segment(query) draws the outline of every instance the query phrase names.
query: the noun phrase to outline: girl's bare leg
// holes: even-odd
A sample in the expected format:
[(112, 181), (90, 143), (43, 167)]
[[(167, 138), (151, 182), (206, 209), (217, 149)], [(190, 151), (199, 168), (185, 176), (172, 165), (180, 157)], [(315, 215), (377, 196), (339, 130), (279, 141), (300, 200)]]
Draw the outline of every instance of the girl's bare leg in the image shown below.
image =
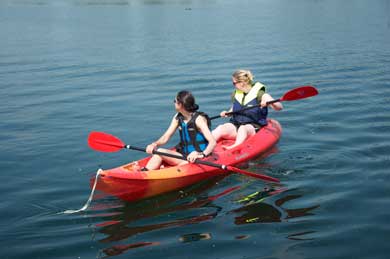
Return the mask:
[[(169, 157), (158, 155), (153, 155), (151, 159), (150, 159), (145, 167), (149, 170), (159, 169), (163, 161), (170, 165), (175, 165), (182, 164), (186, 163), (186, 161), (179, 159)], [(158, 151), (171, 154), (177, 155), (181, 156), (183, 154), (178, 153), (178, 152), (167, 149), (162, 148), (158, 148)]]
[(215, 129), (212, 132), (213, 137), (214, 137), (217, 142), (221, 139), (228, 139), (233, 140), (235, 139), (237, 134), (236, 127), (231, 123), (226, 123), (222, 125), (220, 125)]
[(255, 129), (252, 125), (248, 124), (240, 126), (237, 132), (237, 134), (235, 142), (233, 145), (226, 147), (227, 149), (231, 149), (241, 144), (249, 137), (255, 134), (256, 133)]

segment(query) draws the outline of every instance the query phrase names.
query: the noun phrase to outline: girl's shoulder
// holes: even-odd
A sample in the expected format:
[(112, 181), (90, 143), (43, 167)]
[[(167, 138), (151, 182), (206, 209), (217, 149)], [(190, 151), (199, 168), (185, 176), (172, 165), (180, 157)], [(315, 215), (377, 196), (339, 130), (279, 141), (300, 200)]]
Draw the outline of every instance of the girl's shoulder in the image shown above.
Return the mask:
[(256, 86), (258, 88), (257, 97), (258, 102), (261, 102), (262, 98), (266, 92), (266, 85), (265, 85), (260, 82), (256, 82), (253, 86)]
[(194, 116), (196, 116), (195, 119), (195, 123), (197, 123), (201, 120), (205, 121), (210, 129), (211, 125), (211, 120), (207, 113), (199, 111), (195, 113)]

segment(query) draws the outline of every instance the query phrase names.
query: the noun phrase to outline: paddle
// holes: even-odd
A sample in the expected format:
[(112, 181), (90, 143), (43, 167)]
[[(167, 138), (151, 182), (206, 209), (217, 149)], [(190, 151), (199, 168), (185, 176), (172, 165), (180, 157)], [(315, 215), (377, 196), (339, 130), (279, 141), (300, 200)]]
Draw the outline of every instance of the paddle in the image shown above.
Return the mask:
[[(292, 101), (306, 98), (317, 95), (318, 93), (317, 89), (315, 87), (311, 86), (302, 86), (293, 89), (285, 93), (281, 98), (270, 101), (265, 104), (269, 105), (273, 103), (287, 101)], [(229, 112), (225, 114), (229, 116), (234, 114), (238, 114), (243, 111), (255, 108), (256, 106), (250, 106), (234, 112)], [(210, 117), (211, 120), (222, 117), (220, 115), (216, 116)]]
[[(102, 132), (91, 132), (88, 138), (88, 143), (91, 148), (98, 151), (105, 152), (115, 152), (120, 150), (124, 148), (144, 152), (146, 152), (147, 149), (124, 144), (119, 138), (112, 135)], [(209, 166), (249, 176), (267, 181), (274, 182), (281, 182), (277, 179), (269, 176), (254, 173), (243, 170), (229, 165), (218, 164), (211, 162), (197, 159), (195, 163)], [(159, 150), (154, 150), (153, 153), (154, 154), (170, 157), (183, 160), (187, 159), (179, 155), (172, 154), (158, 151)]]

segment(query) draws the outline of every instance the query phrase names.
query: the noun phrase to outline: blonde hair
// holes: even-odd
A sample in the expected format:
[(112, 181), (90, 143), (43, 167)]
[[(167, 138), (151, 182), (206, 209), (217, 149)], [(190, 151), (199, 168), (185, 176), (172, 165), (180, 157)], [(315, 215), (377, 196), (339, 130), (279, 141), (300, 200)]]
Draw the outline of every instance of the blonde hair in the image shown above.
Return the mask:
[(236, 70), (231, 76), (239, 82), (244, 82), (248, 84), (253, 84), (253, 81), (254, 77), (250, 70)]

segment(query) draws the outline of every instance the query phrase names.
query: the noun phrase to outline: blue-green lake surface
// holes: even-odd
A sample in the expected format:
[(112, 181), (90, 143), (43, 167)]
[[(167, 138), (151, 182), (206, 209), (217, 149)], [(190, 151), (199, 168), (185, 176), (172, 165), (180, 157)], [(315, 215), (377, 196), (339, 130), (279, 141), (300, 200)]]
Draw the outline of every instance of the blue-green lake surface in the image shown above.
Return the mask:
[[(251, 259), (390, 258), (390, 1), (386, 0), (130, 0), (2, 0), (0, 4), (0, 195), (0, 230), (1, 258), (18, 259), (53, 258), (218, 258)], [(279, 121), (283, 128), (282, 137), (273, 153), (266, 157), (250, 161), (246, 170), (279, 178), (282, 182), (275, 192), (265, 191), (273, 186), (249, 177), (234, 174), (136, 203), (126, 203), (114, 197), (96, 194), (86, 212), (63, 215), (64, 210), (82, 208), (91, 192), (90, 182), (98, 168), (110, 168), (144, 157), (143, 153), (128, 151), (101, 153), (91, 150), (86, 143), (89, 131), (104, 131), (116, 135), (129, 144), (144, 147), (163, 133), (174, 113), (173, 99), (177, 91), (187, 89), (193, 92), (202, 110), (213, 116), (228, 108), (232, 91), (231, 74), (238, 68), (250, 69), (258, 80), (267, 85), (269, 93), (276, 98), (298, 85), (314, 85), (320, 94), (312, 98), (285, 103), (283, 112), (270, 111), (269, 116)], [(226, 120), (220, 119), (213, 122), (213, 128)], [(169, 144), (178, 142), (176, 136)]]

